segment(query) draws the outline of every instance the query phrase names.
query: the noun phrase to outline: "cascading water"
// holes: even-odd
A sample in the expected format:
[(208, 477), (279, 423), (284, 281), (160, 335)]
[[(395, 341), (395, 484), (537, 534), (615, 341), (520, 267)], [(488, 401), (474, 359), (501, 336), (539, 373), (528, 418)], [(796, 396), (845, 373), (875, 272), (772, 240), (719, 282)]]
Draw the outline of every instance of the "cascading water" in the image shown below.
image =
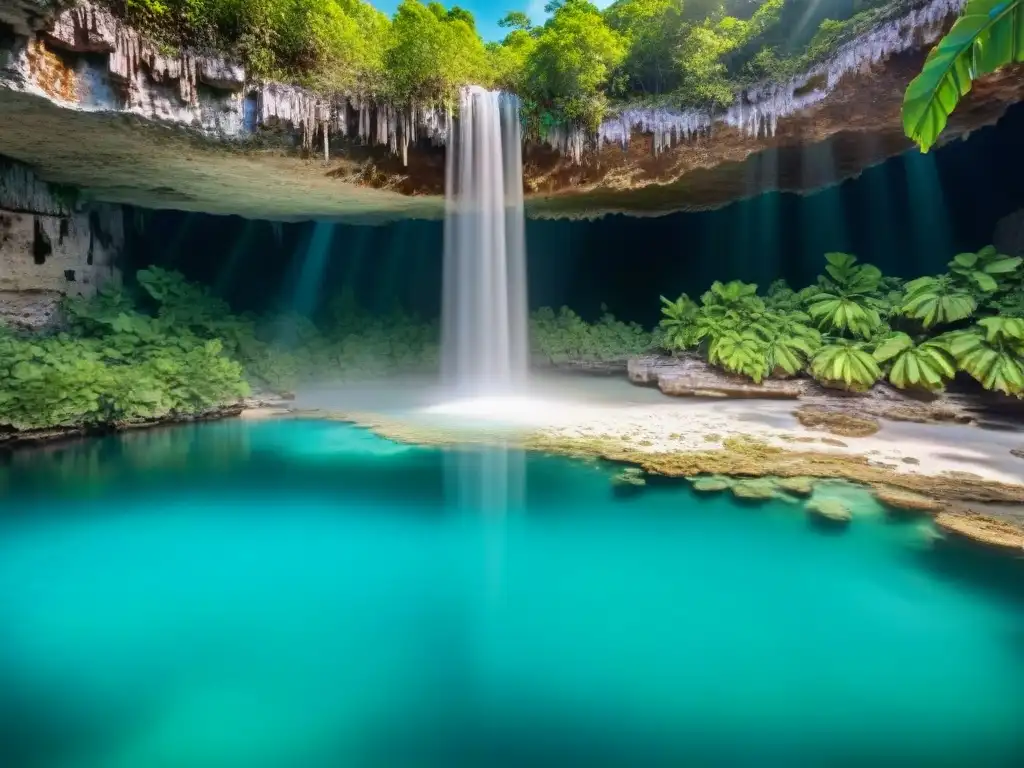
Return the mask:
[(444, 231), (442, 370), (444, 383), (462, 396), (506, 395), (524, 386), (527, 369), (526, 279), (521, 137), (518, 99), (513, 95), (472, 86), (462, 89), (458, 119), (450, 130), (446, 155), (446, 215)]
[[(521, 136), (518, 99), (513, 95), (472, 86), (461, 89), (458, 119), (449, 130), (446, 157), (446, 213), (444, 235), (442, 378), (447, 390), (458, 398), (453, 409), (480, 408), (493, 415), (506, 409), (510, 395), (521, 394), (526, 384), (528, 360), (525, 246)], [(488, 451), (476, 454), (455, 451), (447, 459), (446, 481), (451, 502), (459, 509), (502, 515), (522, 508), (524, 488), (524, 458), (521, 450), (494, 443)], [(494, 585), (501, 569), (502, 529), (487, 527), (488, 584)]]

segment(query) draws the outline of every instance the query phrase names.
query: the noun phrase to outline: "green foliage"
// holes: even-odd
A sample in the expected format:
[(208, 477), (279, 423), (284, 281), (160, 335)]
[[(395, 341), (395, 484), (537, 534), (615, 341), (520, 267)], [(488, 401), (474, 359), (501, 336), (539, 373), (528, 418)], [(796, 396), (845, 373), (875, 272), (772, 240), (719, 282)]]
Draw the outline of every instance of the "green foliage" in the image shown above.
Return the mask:
[(809, 359), (814, 355), (821, 345), (821, 334), (810, 325), (810, 317), (802, 312), (790, 311), (770, 314), (769, 333), (765, 341), (765, 356), (768, 369), (774, 376), (793, 376), (804, 369)]
[(920, 74), (910, 83), (905, 94), (902, 113), (905, 133), (925, 152), (935, 143), (961, 98), (971, 90), (973, 80), (1012, 63), (1024, 61), (1024, 0), (969, 0), (962, 15), (929, 55)]
[(714, 336), (708, 347), (708, 360), (711, 364), (720, 366), (729, 372), (744, 375), (758, 383), (760, 383), (769, 370), (764, 339), (754, 331), (742, 331), (731, 328), (727, 328)]
[(662, 93), (676, 89), (680, 83), (678, 68), (671, 63), (685, 25), (684, 0), (619, 0), (605, 10), (604, 18), (609, 27), (622, 36), (626, 43), (626, 54), (619, 66), (613, 88), (617, 95), (625, 96), (634, 93)]
[(865, 391), (871, 388), (881, 376), (881, 371), (875, 359), (867, 349), (865, 342), (857, 342), (840, 339), (824, 346), (816, 353), (811, 363), (810, 371), (815, 379), (826, 385), (839, 387), (853, 391)]
[(576, 361), (587, 362), (620, 361), (649, 351), (652, 345), (652, 336), (637, 324), (620, 322), (607, 312), (595, 323), (588, 323), (567, 307), (562, 307), (557, 313), (549, 308), (542, 308), (532, 314), (530, 320), (531, 349), (550, 363), (558, 364)]
[(588, 0), (566, 0), (548, 7), (554, 12), (537, 34), (535, 45), (526, 63), (525, 86), (527, 97), (542, 110), (555, 112), (568, 122), (596, 129), (603, 116), (606, 102), (603, 90), (613, 70), (625, 56), (626, 50), (624, 39), (605, 23), (600, 11)]
[(805, 302), (801, 296), (788, 285), (785, 280), (779, 279), (770, 284), (764, 298), (765, 304), (770, 310), (787, 312), (801, 310)]
[(920, 321), (925, 328), (931, 328), (937, 325), (950, 323), (969, 318), (974, 312), (977, 306), (976, 300), (968, 291), (961, 287), (948, 275), (932, 277), (923, 277), (907, 282), (905, 295), (899, 311), (903, 315)]
[(488, 54), (473, 24), (468, 23), (465, 10), (447, 12), (436, 2), (427, 7), (417, 0), (402, 0), (391, 25), (389, 46), (384, 54), (385, 73), (388, 95), (400, 102), (412, 100), (453, 101), (458, 88), (468, 83), (489, 83), (492, 78)]
[(347, 88), (375, 83), (379, 78), (388, 25), (387, 18), (362, 0), (109, 0), (114, 9), (168, 46), (224, 50), (242, 57), (252, 74), (261, 77), (291, 78), (311, 84)]
[(867, 264), (859, 265), (855, 256), (842, 253), (826, 253), (828, 278), (822, 278), (819, 282), (819, 289), (807, 295), (807, 310), (810, 317), (822, 328), (833, 333), (843, 333), (862, 338), (870, 338), (882, 323), (880, 311), (887, 307), (877, 294), (882, 275), (876, 267)]
[(731, 16), (712, 15), (699, 24), (691, 26), (683, 37), (676, 53), (676, 63), (679, 68), (682, 81), (680, 96), (684, 102), (724, 106), (731, 103), (735, 95), (735, 83), (731, 81), (725, 57), (747, 44), (777, 22), (785, 0), (764, 0), (748, 21)]
[(916, 344), (907, 333), (895, 332), (885, 339), (875, 348), (874, 359), (880, 363), (889, 363), (888, 380), (899, 389), (921, 388), (931, 391), (941, 390), (947, 380), (952, 379), (956, 373), (955, 362), (951, 354), (942, 342), (931, 340)]
[(241, 58), (251, 76), (291, 81), (320, 90), (363, 94), (404, 106), (410, 102), (452, 105), (459, 87), (469, 84), (500, 87), (519, 93), (528, 130), (542, 135), (556, 125), (594, 129), (608, 110), (610, 99), (634, 101), (655, 98), (673, 104), (724, 105), (755, 78), (787, 78), (879, 19), (877, 9), (870, 8), (845, 21), (824, 21), (811, 44), (790, 45), (782, 18), (805, 25), (806, 14), (784, 0), (618, 0), (602, 12), (588, 0), (551, 0), (545, 10), (551, 16), (538, 27), (521, 11), (511, 11), (499, 24), (509, 32), (502, 42), (483, 43), (472, 14), (463, 8), (418, 0), (402, 0), (390, 20), (365, 0), (102, 0), (167, 49), (219, 50)]
[(991, 294), (1005, 287), (1002, 281), (1017, 273), (1023, 259), (999, 254), (994, 246), (989, 245), (975, 253), (963, 253), (956, 255), (949, 265), (951, 274), (961, 282), (985, 294)]
[[(20, 337), (9, 333), (0, 337), (0, 424), (24, 429), (133, 421), (199, 413), (237, 400), (249, 392), (238, 364), (222, 355), (219, 341), (200, 341), (187, 334), (179, 335), (151, 318), (128, 311), (105, 317), (102, 310), (80, 306), (74, 316), (107, 329), (89, 337), (63, 333), (47, 338)], [(113, 303), (109, 294), (98, 303)]]
[(661, 345), (670, 350), (682, 350), (692, 345), (694, 341), (691, 335), (693, 331), (694, 323), (698, 310), (698, 306), (686, 294), (682, 294), (677, 300), (672, 301), (663, 296), (659, 297), (662, 303), (662, 318), (659, 324), (659, 338)]
[(958, 367), (979, 382), (984, 388), (1019, 397), (1024, 396), (1024, 321), (1019, 318), (990, 317), (979, 320), (978, 324), (968, 329), (945, 334), (942, 340), (955, 359)]

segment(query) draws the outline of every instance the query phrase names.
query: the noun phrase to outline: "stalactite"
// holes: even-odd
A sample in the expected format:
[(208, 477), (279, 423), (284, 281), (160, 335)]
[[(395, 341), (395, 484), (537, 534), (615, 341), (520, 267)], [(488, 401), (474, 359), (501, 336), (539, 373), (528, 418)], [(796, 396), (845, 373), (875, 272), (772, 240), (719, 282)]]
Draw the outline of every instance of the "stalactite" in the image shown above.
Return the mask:
[(55, 190), (50, 185), (36, 177), (29, 167), (19, 163), (7, 161), (0, 157), (0, 207), (9, 210), (21, 211), (58, 216), (70, 215), (74, 209), (73, 202), (65, 195), (55, 194)]
[(783, 84), (768, 83), (753, 87), (739, 94), (735, 103), (721, 114), (706, 110), (628, 109), (605, 121), (598, 130), (597, 143), (599, 147), (608, 142), (615, 142), (627, 148), (632, 130), (654, 134), (653, 148), (656, 155), (676, 143), (708, 131), (716, 121), (732, 127), (752, 137), (775, 135), (779, 121), (825, 99), (846, 75), (862, 71), (899, 53), (934, 41), (940, 34), (947, 19), (960, 12), (966, 0), (933, 0), (927, 4), (881, 24), (863, 35), (839, 47), (829, 59)]
[(580, 126), (552, 126), (541, 138), (547, 145), (568, 156), (578, 165), (581, 161), (583, 151), (586, 141), (586, 131)]

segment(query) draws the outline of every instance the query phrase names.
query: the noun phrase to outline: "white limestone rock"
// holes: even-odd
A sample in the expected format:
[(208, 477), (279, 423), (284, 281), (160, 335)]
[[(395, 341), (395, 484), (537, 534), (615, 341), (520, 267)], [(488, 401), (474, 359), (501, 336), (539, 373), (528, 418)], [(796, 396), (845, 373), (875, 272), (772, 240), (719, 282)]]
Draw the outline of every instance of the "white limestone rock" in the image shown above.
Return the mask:
[(27, 166), (0, 159), (0, 210), (61, 216), (71, 213), (70, 207), (67, 202), (54, 193), (50, 185), (37, 178)]

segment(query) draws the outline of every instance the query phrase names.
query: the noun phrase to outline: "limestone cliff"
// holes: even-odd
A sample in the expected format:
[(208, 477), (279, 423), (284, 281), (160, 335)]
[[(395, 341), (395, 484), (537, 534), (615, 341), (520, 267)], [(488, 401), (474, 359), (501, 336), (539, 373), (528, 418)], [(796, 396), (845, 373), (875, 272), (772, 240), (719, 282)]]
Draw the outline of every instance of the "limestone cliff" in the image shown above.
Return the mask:
[(91, 296), (104, 284), (121, 279), (116, 264), (124, 242), (121, 207), (102, 203), (79, 206), (71, 197), (62, 198), (57, 190), (38, 180), (23, 166), (0, 162), (0, 321), (22, 328), (39, 329), (57, 323), (60, 300), (66, 296)]
[[(330, 218), (365, 221), (443, 214), (443, 144), (451, 118), (446, 112), (414, 105), (395, 106), (358, 94), (317, 94), (291, 85), (254, 81), (237, 62), (187, 51), (169, 54), (89, 0), (64, 8), (44, 0), (0, 0), (0, 18), (9, 25), (6, 36), (0, 24), (0, 152), (33, 166), (46, 180), (80, 186), (89, 199), (276, 219)], [(899, 1), (892, 15), (867, 33), (842, 45), (831, 57), (785, 83), (765, 83), (741, 93), (726, 110), (620, 109), (594, 133), (555, 131), (525, 148), (527, 210), (531, 216), (594, 216), (614, 211), (642, 215), (715, 207), (771, 189), (806, 191), (833, 184), (910, 147), (900, 124), (901, 94), (922, 63), (928, 47), (953, 21), (964, 0)], [(949, 122), (947, 140), (993, 122), (1024, 93), (1019, 71), (1009, 70), (980, 81)]]

